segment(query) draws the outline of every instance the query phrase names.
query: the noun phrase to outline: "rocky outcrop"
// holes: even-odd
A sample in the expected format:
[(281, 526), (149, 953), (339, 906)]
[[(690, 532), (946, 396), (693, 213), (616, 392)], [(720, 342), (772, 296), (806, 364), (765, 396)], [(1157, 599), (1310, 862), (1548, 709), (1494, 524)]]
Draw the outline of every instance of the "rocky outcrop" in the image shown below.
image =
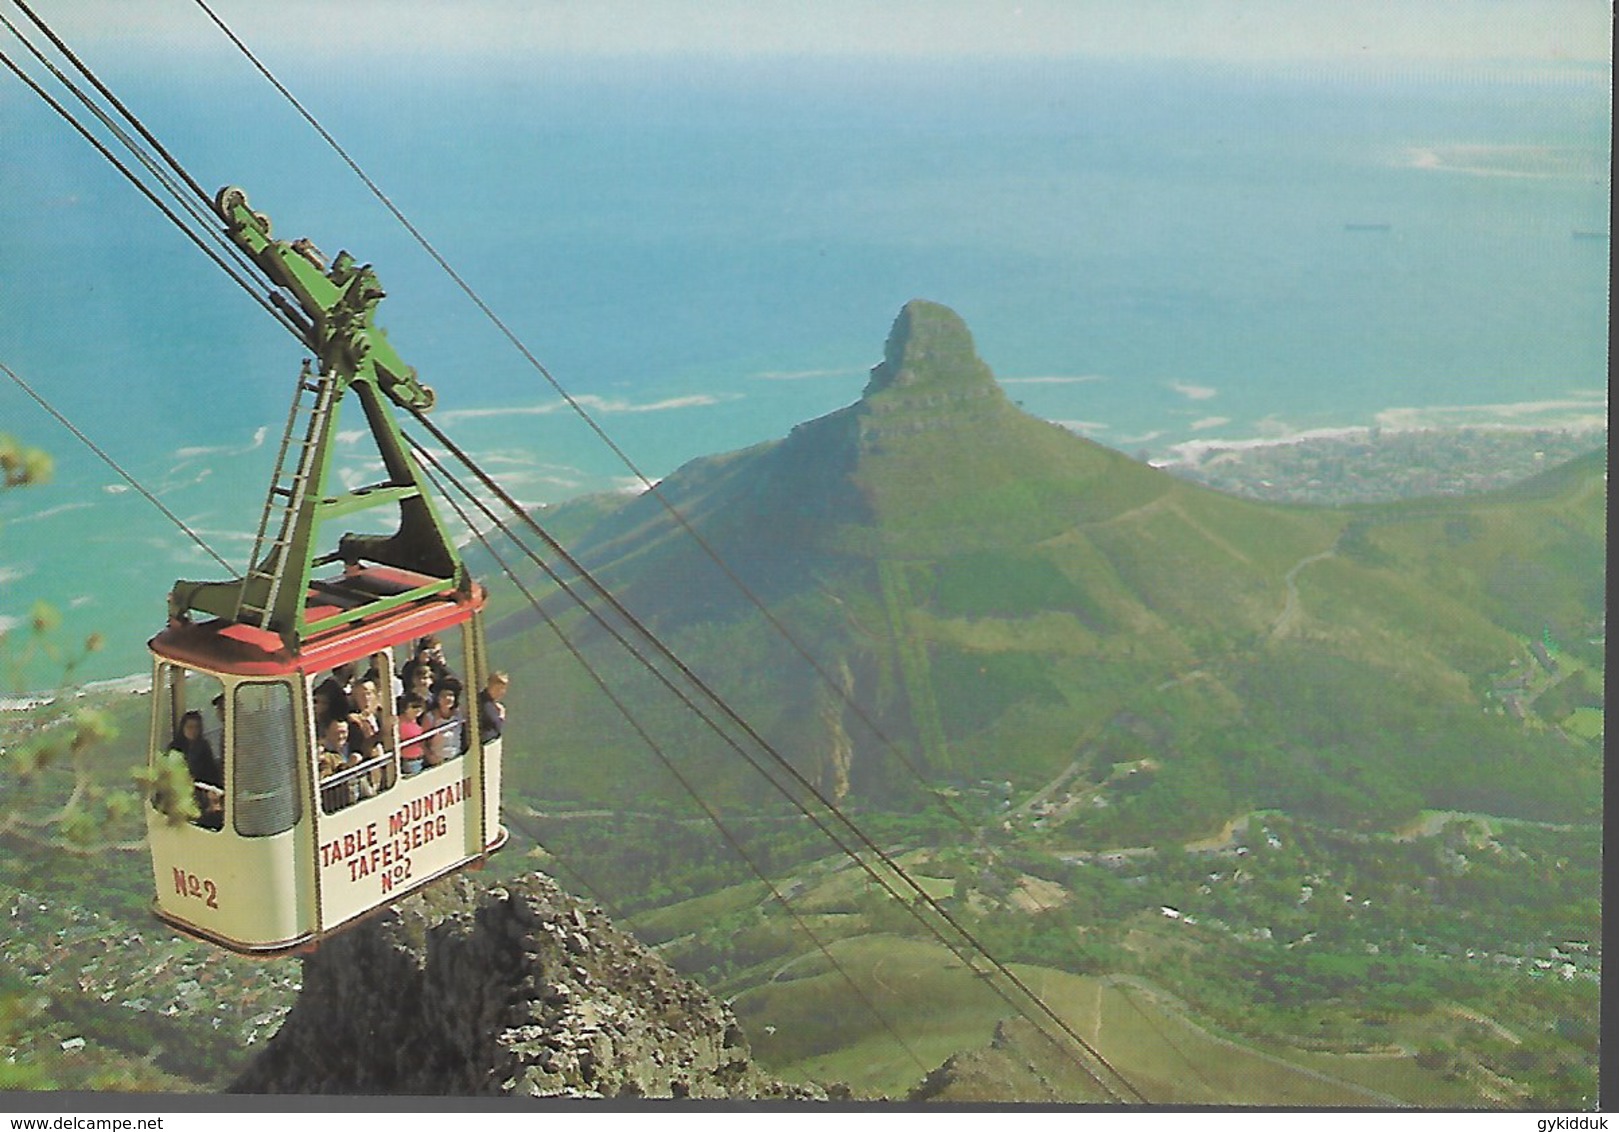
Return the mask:
[(836, 664), (837, 696), (825, 691), (818, 693), (818, 720), (825, 736), (818, 783), (820, 790), (835, 802), (841, 802), (850, 791), (850, 775), (854, 754), (854, 746), (845, 726), (844, 720), (853, 691), (854, 680), (847, 659), (840, 658)]
[(971, 334), (961, 317), (944, 305), (913, 299), (902, 308), (885, 343), (883, 362), (872, 369), (863, 397), (869, 402), (884, 402), (883, 393), (902, 394), (920, 400), (932, 397), (939, 403), (953, 395), (958, 398), (999, 395), (1000, 391), (990, 368), (978, 357)]
[(942, 430), (971, 433), (982, 429), (984, 420), (1013, 412), (988, 365), (978, 357), (969, 329), (954, 311), (935, 303), (915, 299), (901, 308), (885, 344), (884, 360), (872, 369), (855, 418), (862, 448), (887, 440)]
[(973, 1103), (1116, 1103), (1118, 1098), (1103, 1092), (1091, 1078), (1077, 1072), (1070, 1052), (1024, 1020), (998, 1022), (988, 1047), (953, 1054), (921, 1082), (906, 1099), (910, 1102)]
[(409, 1095), (826, 1099), (823, 1091), (774, 1081), (753, 1064), (745, 1038), (730, 1010), (612, 925), (599, 908), (584, 904), (538, 873), (482, 890), (463, 874), (435, 884), (327, 942), (304, 962), (303, 987), (298, 1002), (264, 1052), (233, 1085), (231, 1092)]

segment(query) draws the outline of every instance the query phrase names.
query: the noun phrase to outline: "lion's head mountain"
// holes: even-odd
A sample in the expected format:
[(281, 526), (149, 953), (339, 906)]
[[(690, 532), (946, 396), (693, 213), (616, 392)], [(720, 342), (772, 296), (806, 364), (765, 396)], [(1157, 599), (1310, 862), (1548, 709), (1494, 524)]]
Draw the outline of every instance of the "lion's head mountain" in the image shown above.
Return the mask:
[[(1300, 810), (1352, 826), (1390, 824), (1430, 806), (1544, 817), (1572, 797), (1592, 798), (1595, 770), (1584, 755), (1481, 710), (1481, 689), (1523, 655), (1524, 639), (1553, 624), (1573, 634), (1600, 602), (1602, 506), (1600, 453), (1499, 494), (1381, 506), (1317, 508), (1245, 501), (1186, 482), (1021, 410), (1002, 390), (961, 318), (942, 304), (913, 300), (900, 311), (860, 399), (768, 443), (687, 463), (648, 494), (580, 499), (541, 514), (604, 585), (830, 796), (865, 804), (918, 805), (931, 791), (991, 780), (1030, 790), (1065, 773), (1101, 783), (1127, 764), (1138, 772), (1127, 795), (1059, 816), (1077, 842), (1101, 845), (1203, 836), (1250, 809)], [(514, 773), (539, 797), (621, 800), (679, 793), (533, 611), (516, 610), (494, 629), (544, 733), (537, 758)], [(544, 608), (722, 803), (769, 798), (772, 789), (661, 692), (564, 594), (550, 593)], [(1553, 543), (1568, 551), (1529, 562), (1532, 548)]]

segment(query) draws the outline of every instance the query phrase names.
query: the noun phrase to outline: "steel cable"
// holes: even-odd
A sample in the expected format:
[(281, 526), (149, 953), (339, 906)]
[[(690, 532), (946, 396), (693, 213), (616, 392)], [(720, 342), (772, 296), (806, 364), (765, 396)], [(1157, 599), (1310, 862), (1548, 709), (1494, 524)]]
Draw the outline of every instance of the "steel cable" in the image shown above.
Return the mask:
[[(1065, 1035), (1116, 1078), (1138, 1103), (1147, 1100), (1115, 1067), (1013, 971), (987, 951), (980, 941), (862, 830), (677, 656), (641, 621), (542, 528), (456, 444), (421, 413), (414, 412), (416, 419), (529, 529), (545, 542), (597, 595), (694, 688), (811, 797), (878, 862), (912, 892), (909, 897), (897, 889), (866, 858), (825, 825), (820, 816), (750, 755), (634, 647), (626, 643), (594, 606), (581, 600), (537, 554), (527, 549), (527, 556), (556, 582), (643, 665), (809, 819), (835, 845), (974, 972), (988, 978), (962, 950), (981, 956), (998, 975), (1025, 997)], [(1002, 989), (991, 981), (992, 989), (1050, 1041), (1057, 1040)], [(481, 500), (477, 503), (498, 529), (521, 550), (526, 546)], [(1124, 1100), (1084, 1062), (1075, 1061), (1113, 1100)], [(441, 463), (422, 445), (412, 443), (418, 455), (442, 469)], [(921, 912), (925, 907), (955, 934), (954, 940)]]
[(145, 487), (40, 394), (34, 388), (7, 365), (0, 363), (0, 368), (13, 382), (147, 500), (226, 570), (234, 573), (233, 568), (194, 531)]
[[(512, 570), (450, 492), (429, 470), (425, 474), (500, 568), (576, 662), (708, 820), (732, 850), (849, 987), (873, 1018), (878, 1022), (924, 1076), (930, 1069), (864, 992), (850, 974), (757, 863), (711, 805), (600, 674)], [(418, 457), (426, 459), (439, 474), (485, 514), (502, 534), (522, 549), (522, 545), (488, 508), (430, 454), (414, 444)], [(530, 559), (545, 568), (536, 555), (529, 554)], [(688, 707), (702, 716), (701, 711), (688, 702)]]

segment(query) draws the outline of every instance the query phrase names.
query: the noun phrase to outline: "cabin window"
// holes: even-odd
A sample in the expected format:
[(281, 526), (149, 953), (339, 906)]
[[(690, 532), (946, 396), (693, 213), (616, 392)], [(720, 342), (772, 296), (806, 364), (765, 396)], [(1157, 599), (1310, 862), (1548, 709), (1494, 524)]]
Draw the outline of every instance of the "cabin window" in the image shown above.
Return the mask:
[[(160, 666), (154, 696), (154, 758), (166, 759), (177, 768), (183, 766), (192, 783), (193, 825), (210, 830), (223, 828), (225, 788), (224, 761), (224, 688), (218, 677), (166, 663)], [(169, 807), (185, 805), (166, 791), (157, 791), (151, 799), (153, 805), (168, 812)]]
[(298, 732), (291, 686), (279, 683), (241, 683), (234, 694), (233, 747), (234, 827), (244, 837), (270, 836), (289, 830), (302, 818), (297, 766)]
[(400, 667), (401, 694), (397, 703), (401, 772), (407, 777), (464, 755), (474, 735), (469, 718), (469, 693), (475, 699), (476, 687), (464, 681), (472, 658), (464, 633), (458, 633), (448, 644), (436, 636), (424, 637), (410, 644), (408, 657)]
[(315, 774), (321, 785), (322, 812), (330, 813), (392, 789), (399, 776), (392, 656), (384, 650), (355, 663), (345, 664), (317, 675), (312, 687), (310, 708), (315, 725)]

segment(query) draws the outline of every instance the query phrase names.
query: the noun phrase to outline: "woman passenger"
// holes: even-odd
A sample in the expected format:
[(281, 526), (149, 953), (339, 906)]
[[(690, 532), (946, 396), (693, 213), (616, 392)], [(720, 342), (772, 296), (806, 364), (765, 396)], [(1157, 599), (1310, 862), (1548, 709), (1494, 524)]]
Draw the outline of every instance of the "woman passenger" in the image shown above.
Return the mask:
[(168, 749), (182, 753), (193, 781), (196, 801), (201, 815), (197, 823), (209, 829), (221, 829), (223, 820), (222, 808), (223, 786), (222, 762), (203, 733), (204, 727), (201, 713), (195, 710), (184, 712)]
[(403, 693), (396, 704), (396, 710), (402, 715), (404, 698), (415, 694), (422, 699), (424, 706), (428, 705), (433, 700), (432, 691), (434, 676), (431, 668), (424, 665), (412, 669), (407, 675)]
[(461, 737), (460, 718), (457, 708), (457, 693), (455, 689), (442, 686), (435, 692), (432, 711), (423, 718), (423, 727), (430, 733), (426, 741), (425, 766), (437, 766), (461, 753)]
[(427, 704), (424, 698), (416, 694), (407, 694), (402, 701), (398, 724), (401, 772), (405, 777), (419, 773), (423, 769), (426, 744), (421, 737), (425, 730), (423, 719)]

